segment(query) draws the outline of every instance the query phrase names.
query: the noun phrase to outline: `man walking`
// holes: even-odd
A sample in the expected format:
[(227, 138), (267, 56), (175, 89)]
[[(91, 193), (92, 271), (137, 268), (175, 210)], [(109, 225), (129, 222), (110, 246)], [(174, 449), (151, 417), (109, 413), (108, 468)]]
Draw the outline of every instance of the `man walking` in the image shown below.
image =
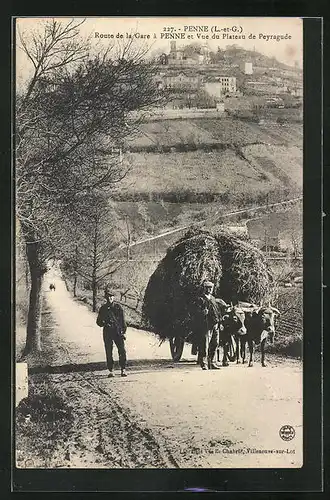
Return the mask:
[(127, 327), (126, 324), (123, 309), (120, 304), (114, 302), (114, 293), (110, 292), (106, 286), (104, 294), (106, 301), (106, 303), (100, 308), (96, 322), (98, 326), (103, 327), (103, 336), (105, 348), (108, 370), (109, 368), (109, 378), (114, 377), (113, 364), (114, 366), (113, 353), (113, 344), (115, 343), (118, 350), (119, 359), (119, 363), (121, 370), (121, 376), (126, 378), (127, 374), (125, 370), (127, 357), (126, 358), (125, 339), (126, 341), (125, 335)]
[(219, 343), (219, 311), (217, 303), (212, 294), (215, 285), (210, 281), (204, 281), (202, 288), (202, 294), (198, 299), (197, 303), (200, 321), (199, 322), (199, 338), (198, 361), (203, 370), (212, 369), (219, 369), (215, 362), (215, 356)]

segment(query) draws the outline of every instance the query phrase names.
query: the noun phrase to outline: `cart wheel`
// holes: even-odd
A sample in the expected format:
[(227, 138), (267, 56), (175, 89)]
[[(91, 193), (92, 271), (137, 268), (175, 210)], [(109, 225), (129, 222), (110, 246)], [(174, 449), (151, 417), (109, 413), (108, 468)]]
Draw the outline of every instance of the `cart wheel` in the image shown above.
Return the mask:
[(180, 337), (176, 337), (169, 339), (172, 358), (175, 362), (176, 362), (180, 361), (183, 351), (184, 345), (184, 341), (185, 340)]
[(227, 357), (228, 357), (229, 361), (233, 362), (236, 358), (236, 351), (237, 345), (236, 347), (236, 342), (233, 336), (231, 336), (229, 341)]

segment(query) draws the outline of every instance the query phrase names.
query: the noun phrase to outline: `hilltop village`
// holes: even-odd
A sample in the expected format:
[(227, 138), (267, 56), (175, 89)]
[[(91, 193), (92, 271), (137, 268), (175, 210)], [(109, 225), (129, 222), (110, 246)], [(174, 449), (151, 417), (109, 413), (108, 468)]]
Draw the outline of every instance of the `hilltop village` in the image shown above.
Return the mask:
[[(302, 72), (296, 61), (293, 67), (278, 62), (275, 58), (269, 58), (255, 51), (248, 51), (235, 45), (231, 45), (213, 52), (207, 44), (195, 43), (181, 47), (177, 45), (177, 41), (171, 41), (169, 51), (158, 54), (155, 60), (157, 71), (156, 80), (159, 88), (168, 90), (168, 98), (165, 108), (172, 109), (216, 109), (223, 112), (226, 108), (226, 99), (237, 98), (236, 104), (229, 107), (238, 109), (246, 106), (246, 101), (251, 97), (258, 97), (260, 102), (267, 107), (289, 107), (298, 108), (302, 106), (303, 87), (302, 82)], [(243, 97), (247, 100), (243, 103), (237, 99)]]

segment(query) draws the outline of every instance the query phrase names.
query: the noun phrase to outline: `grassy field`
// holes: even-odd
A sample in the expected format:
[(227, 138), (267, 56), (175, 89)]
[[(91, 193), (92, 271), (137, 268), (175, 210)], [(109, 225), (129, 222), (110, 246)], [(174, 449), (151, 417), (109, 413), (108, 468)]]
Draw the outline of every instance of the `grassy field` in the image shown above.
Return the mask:
[(242, 145), (259, 142), (267, 144), (302, 147), (302, 125), (297, 123), (285, 124), (269, 123), (261, 125), (251, 122), (241, 120), (230, 117), (222, 117), (220, 118), (203, 118), (191, 119), (163, 120), (142, 124), (139, 133), (127, 141), (126, 147), (133, 151), (140, 148), (146, 148), (149, 146), (160, 146), (164, 145), (173, 146), (184, 143), (187, 144), (194, 144), (201, 148), (206, 145), (219, 144), (228, 145), (235, 144)]
[(258, 183), (260, 171), (253, 169), (243, 160), (238, 157), (234, 151), (229, 150), (222, 152), (215, 152), (205, 153), (201, 151), (181, 153), (166, 153), (162, 154), (146, 153), (136, 153), (130, 155), (130, 162), (132, 166), (132, 170), (122, 183), (121, 192), (162, 192), (166, 193), (187, 191), (208, 193), (223, 193), (229, 189), (233, 190), (256, 189), (261, 190), (269, 188), (266, 181)]
[(197, 200), (187, 198), (197, 193), (210, 194), (221, 194), (228, 193), (233, 197), (238, 193), (249, 193), (253, 195), (263, 192), (268, 192), (277, 188), (287, 188), (302, 189), (302, 152), (296, 147), (287, 148), (263, 145), (245, 147), (241, 152), (231, 149), (220, 151), (191, 151), (183, 153), (130, 153), (127, 158), (131, 166), (131, 170), (122, 182), (119, 191), (121, 199), (133, 199), (143, 193), (148, 194), (151, 200), (157, 195), (166, 200), (166, 196), (176, 194), (178, 202)]
[(295, 123), (281, 125), (274, 122), (261, 124), (250, 122), (229, 117), (165, 120), (141, 124), (141, 130), (126, 143), (124, 158), (131, 170), (114, 193), (116, 199), (122, 201), (156, 201), (160, 200), (179, 203), (188, 202), (213, 202), (216, 195), (227, 197), (225, 201), (237, 203), (236, 197), (240, 198), (244, 194), (256, 199), (259, 194), (284, 189), (293, 191), (302, 190), (302, 158), (303, 132), (301, 124)]
[(293, 186), (302, 189), (303, 181), (303, 172), (302, 167), (303, 161), (302, 150), (295, 146), (286, 147), (282, 146), (266, 145), (252, 145), (243, 148), (243, 152), (248, 161), (249, 161), (258, 168), (262, 169), (263, 173), (270, 179), (274, 180), (271, 182), (280, 182), (284, 185)]

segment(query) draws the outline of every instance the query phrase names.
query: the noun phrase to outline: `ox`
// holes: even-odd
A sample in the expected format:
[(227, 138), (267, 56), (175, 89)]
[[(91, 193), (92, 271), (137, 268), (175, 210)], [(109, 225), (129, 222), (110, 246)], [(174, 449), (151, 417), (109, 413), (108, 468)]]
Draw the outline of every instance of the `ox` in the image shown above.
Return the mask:
[(250, 356), (249, 361), (249, 367), (253, 366), (254, 345), (260, 343), (261, 357), (261, 363), (264, 368), (266, 366), (265, 359), (265, 346), (268, 338), (271, 343), (274, 343), (275, 329), (275, 316), (281, 313), (275, 308), (269, 305), (268, 307), (260, 306), (262, 307), (252, 306), (249, 312), (246, 312), (245, 319), (245, 323), (247, 331), (247, 341), (248, 343)]
[(223, 330), (220, 334), (224, 347), (223, 352), (223, 360), (222, 362), (223, 366), (228, 366), (228, 347), (231, 337), (234, 336), (236, 344), (236, 363), (239, 364), (239, 356), (241, 355), (243, 364), (245, 361), (245, 347), (247, 335), (247, 329), (245, 325), (245, 313), (248, 309), (236, 305), (228, 307), (225, 314), (222, 319)]

